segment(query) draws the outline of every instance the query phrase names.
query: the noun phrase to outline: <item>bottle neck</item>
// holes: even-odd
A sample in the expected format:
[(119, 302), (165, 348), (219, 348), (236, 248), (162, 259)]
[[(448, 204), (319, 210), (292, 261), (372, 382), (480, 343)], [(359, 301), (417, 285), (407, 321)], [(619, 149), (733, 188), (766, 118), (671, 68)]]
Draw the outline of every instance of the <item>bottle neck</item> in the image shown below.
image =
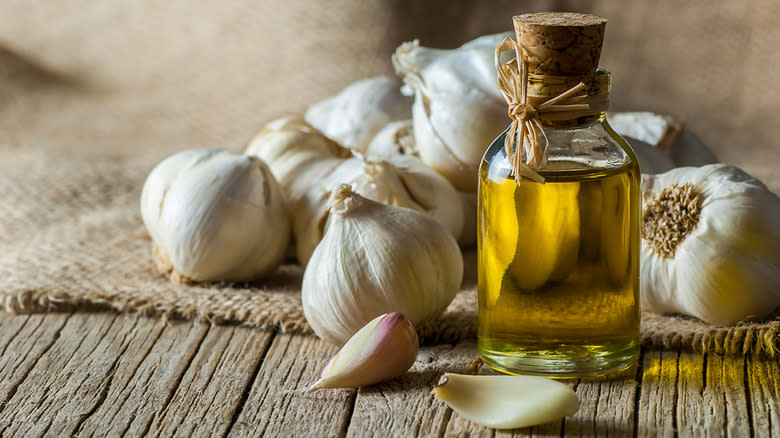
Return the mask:
[(609, 93), (611, 86), (611, 74), (607, 69), (599, 68), (592, 75), (584, 76), (557, 76), (528, 74), (528, 101), (535, 107), (543, 102), (560, 95), (582, 82), (587, 86), (581, 94), (587, 96), (583, 102), (590, 105), (590, 110), (545, 113), (540, 119), (542, 126), (546, 129), (568, 129), (588, 126), (603, 120), (608, 104)]

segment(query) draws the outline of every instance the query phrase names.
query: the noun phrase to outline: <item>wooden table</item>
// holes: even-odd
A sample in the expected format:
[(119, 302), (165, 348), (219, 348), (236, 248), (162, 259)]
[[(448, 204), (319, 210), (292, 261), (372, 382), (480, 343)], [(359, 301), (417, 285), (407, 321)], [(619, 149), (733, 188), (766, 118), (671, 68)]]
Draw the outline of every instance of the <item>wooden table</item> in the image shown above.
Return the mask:
[(571, 382), (581, 401), (580, 411), (564, 420), (528, 429), (496, 431), (471, 424), (428, 394), (443, 372), (489, 372), (478, 362), (474, 343), (423, 347), (413, 369), (399, 380), (357, 390), (329, 390), (307, 393), (293, 392), (310, 384), (336, 349), (315, 337), (233, 326), (220, 326), (184, 321), (169, 322), (134, 315), (84, 312), (16, 315), (0, 312), (0, 436), (173, 436), (467, 436), (645, 436), (649, 435), (780, 436), (780, 361), (738, 357), (725, 357), (674, 351), (643, 351), (635, 379)]

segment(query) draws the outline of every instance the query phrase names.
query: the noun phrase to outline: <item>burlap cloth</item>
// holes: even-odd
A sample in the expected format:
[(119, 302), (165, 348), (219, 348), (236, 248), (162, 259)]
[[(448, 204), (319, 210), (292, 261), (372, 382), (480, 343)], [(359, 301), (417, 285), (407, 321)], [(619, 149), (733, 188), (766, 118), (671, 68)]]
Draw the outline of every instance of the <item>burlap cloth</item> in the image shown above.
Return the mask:
[[(477, 35), (511, 28), (510, 15), (539, 10), (585, 10), (610, 18), (602, 63), (615, 73), (612, 109), (644, 109), (673, 114), (699, 135), (727, 163), (739, 165), (767, 183), (775, 191), (780, 190), (778, 173), (780, 90), (770, 85), (780, 69), (780, 4), (773, 0), (709, 2), (625, 2), (618, 0), (584, 3), (542, 1), (356, 2), (334, 0), (317, 7), (303, 0), (209, 2), (132, 0), (71, 2), (55, 0), (33, 7), (29, 1), (11, 0), (0, 3), (0, 309), (24, 312), (100, 307), (170, 318), (193, 318), (305, 332), (310, 330), (302, 314), (299, 295), (300, 268), (285, 264), (273, 278), (252, 284), (191, 287), (172, 285), (153, 270), (149, 242), (140, 220), (138, 204), (141, 185), (154, 164), (172, 152), (190, 148), (219, 146), (238, 151), (267, 120), (284, 113), (301, 112), (307, 104), (333, 93), (355, 79), (392, 71), (388, 57), (398, 43), (418, 36), (424, 44), (451, 48)], [(733, 327), (713, 327), (691, 319), (646, 314), (642, 322), (644, 346), (742, 354), (776, 354), (780, 330), (779, 320)], [(472, 278), (434, 328), (422, 328), (425, 343), (450, 342), (475, 336), (475, 293)]]

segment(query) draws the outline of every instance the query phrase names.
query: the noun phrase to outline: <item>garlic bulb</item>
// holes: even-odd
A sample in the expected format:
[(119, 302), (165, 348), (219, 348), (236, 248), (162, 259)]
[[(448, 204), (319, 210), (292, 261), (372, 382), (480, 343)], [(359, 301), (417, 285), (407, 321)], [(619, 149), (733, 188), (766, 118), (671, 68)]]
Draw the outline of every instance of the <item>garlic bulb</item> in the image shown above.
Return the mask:
[(418, 156), (416, 145), (414, 138), (413, 128), (411, 120), (404, 120), (390, 123), (380, 130), (374, 137), (368, 145), (365, 151), (365, 155), (369, 157), (391, 157), (397, 155), (407, 155)]
[(290, 220), (280, 187), (265, 164), (256, 157), (239, 155), (220, 149), (189, 150), (176, 154), (159, 163), (148, 176), (141, 193), (141, 211), (144, 223), (153, 241), (159, 267), (171, 273), (174, 282), (200, 281), (243, 281), (258, 278), (274, 270), (280, 263), (290, 237)]
[(670, 116), (666, 116), (647, 112), (608, 112), (607, 117), (609, 125), (619, 134), (624, 137), (629, 137), (636, 139), (663, 150), (667, 150), (678, 136), (681, 130), (681, 125)]
[(643, 175), (643, 214), (641, 260), (641, 295), (643, 309), (660, 313), (683, 313), (713, 324), (728, 325), (747, 319), (767, 318), (780, 304), (780, 199), (760, 182), (739, 169), (721, 164), (678, 168), (659, 175)]
[(463, 211), (463, 226), (461, 234), (458, 240), (459, 245), (463, 248), (469, 248), (475, 245), (477, 240), (477, 194), (473, 192), (457, 192), (460, 198)]
[(656, 174), (665, 172), (675, 167), (675, 164), (667, 153), (657, 147), (637, 139), (629, 137), (624, 138), (629, 144), (634, 152), (639, 162), (641, 172), (644, 174)]
[(318, 180), (340, 164), (351, 152), (330, 139), (299, 117), (283, 117), (269, 123), (250, 143), (244, 154), (256, 156), (266, 163), (281, 186), (291, 209), (313, 182)]
[(300, 263), (305, 266), (315, 247), (322, 237), (325, 223), (329, 209), (329, 199), (331, 191), (340, 184), (349, 184), (354, 191), (371, 200), (389, 205), (404, 207), (427, 213), (456, 238), (460, 237), (462, 230), (464, 217), (460, 197), (448, 181), (413, 156), (396, 155), (385, 159), (366, 158), (358, 156), (345, 161), (318, 184), (311, 187), (296, 205), (293, 216), (293, 221), (297, 255)]
[(415, 326), (438, 317), (451, 302), (461, 283), (463, 275), (463, 259), (455, 239), (428, 215), (406, 208), (390, 206), (371, 201), (352, 191), (348, 185), (339, 185), (330, 196), (330, 210), (323, 238), (314, 251), (304, 273), (302, 289), (303, 308), (307, 320), (316, 333), (324, 340), (341, 345), (363, 326), (379, 315), (389, 312), (403, 312)]
[(390, 122), (411, 118), (411, 100), (400, 93), (400, 83), (385, 76), (378, 76), (354, 82), (336, 95), (314, 104), (306, 111), (305, 120), (329, 137), (350, 148), (362, 153), (376, 133)]
[(407, 42), (397, 48), (392, 58), (395, 70), (405, 83), (404, 92), (414, 96), (412, 115), (416, 144), (421, 160), (446, 177), (460, 191), (476, 191), (478, 166), (486, 148), (509, 124), (506, 104), (497, 87), (494, 59), (495, 46), (509, 34), (503, 33), (480, 37), (454, 50), (443, 50), (421, 47), (417, 41)]
[(419, 348), (418, 336), (411, 322), (402, 313), (394, 312), (376, 317), (353, 335), (333, 358), (329, 362), (323, 370), (320, 379), (308, 389), (333, 388), (351, 388), (370, 385), (395, 378), (403, 374), (414, 364)]
[(579, 399), (573, 390), (565, 384), (541, 377), (533, 376), (481, 375), (466, 375), (445, 373), (438, 384), (432, 391), (435, 398), (443, 401), (459, 414), (476, 423), (497, 429), (511, 429), (531, 426), (550, 422), (574, 413), (579, 409)]

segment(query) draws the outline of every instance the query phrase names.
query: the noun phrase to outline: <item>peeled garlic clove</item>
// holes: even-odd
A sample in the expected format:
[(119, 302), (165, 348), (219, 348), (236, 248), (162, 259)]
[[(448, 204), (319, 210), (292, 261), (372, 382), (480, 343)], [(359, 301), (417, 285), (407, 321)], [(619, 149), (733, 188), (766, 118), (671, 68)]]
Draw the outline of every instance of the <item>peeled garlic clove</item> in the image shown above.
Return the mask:
[(467, 375), (445, 373), (439, 383), (432, 391), (435, 398), (443, 401), (460, 415), (476, 423), (493, 428), (508, 429), (526, 427), (551, 422), (576, 412), (579, 407), (579, 401), (573, 390), (564, 384), (542, 377), (528, 376)]
[(780, 209), (780, 198), (759, 181), (737, 168), (721, 164), (697, 167), (682, 167), (657, 175), (642, 175), (643, 207), (640, 276), (641, 306), (645, 310), (661, 313), (680, 313), (698, 318), (712, 324), (731, 325), (747, 319), (761, 319), (771, 316), (780, 305)]
[(141, 211), (144, 223), (153, 241), (160, 266), (170, 271), (173, 281), (244, 281), (258, 278), (272, 271), (280, 264), (290, 237), (290, 220), (281, 190), (267, 166), (258, 158), (215, 149), (182, 152), (163, 161), (150, 173), (143, 187), (141, 198)]
[(400, 92), (401, 84), (383, 75), (354, 82), (338, 94), (313, 105), (306, 111), (305, 120), (330, 138), (361, 153), (365, 151), (372, 138), (388, 123), (411, 118), (411, 100)]
[(299, 117), (291, 116), (277, 119), (267, 124), (261, 132), (253, 139), (245, 150), (245, 154), (258, 157), (266, 163), (282, 188), (291, 209), (313, 182), (319, 180), (335, 168), (346, 158), (352, 155), (349, 151), (330, 139)]
[(478, 165), (486, 148), (509, 124), (505, 102), (496, 85), (496, 72), (493, 59), (495, 46), (508, 34), (482, 36), (454, 50), (441, 50), (421, 47), (417, 41), (405, 43), (397, 48), (392, 58), (394, 68), (405, 84), (404, 90), (415, 97), (412, 112), (415, 140), (422, 161), (447, 178), (460, 191), (476, 191)]
[(456, 241), (442, 226), (428, 215), (411, 209), (384, 205), (365, 198), (356, 193), (347, 185), (340, 185), (331, 194), (329, 212), (323, 238), (314, 251), (304, 273), (302, 288), (302, 300), (305, 316), (315, 333), (328, 342), (341, 345), (362, 327), (378, 315), (389, 312), (403, 312), (414, 325), (434, 320), (443, 312), (455, 296), (463, 277), (463, 259)]
[(296, 242), (296, 252), (300, 263), (305, 266), (315, 247), (322, 237), (327, 217), (330, 193), (340, 184), (349, 184), (354, 191), (367, 198), (384, 204), (409, 208), (426, 213), (437, 221), (456, 238), (461, 235), (464, 219), (460, 197), (450, 183), (415, 157), (403, 155), (396, 155), (385, 159), (358, 156), (345, 161), (318, 184), (311, 187), (298, 202), (295, 208), (293, 217)]
[(419, 348), (419, 341), (414, 327), (404, 315), (397, 312), (381, 315), (372, 320), (351, 337), (338, 353), (333, 357), (322, 371), (320, 379), (312, 385), (310, 389), (331, 388), (349, 388), (367, 386), (397, 377), (403, 374), (414, 364)]

